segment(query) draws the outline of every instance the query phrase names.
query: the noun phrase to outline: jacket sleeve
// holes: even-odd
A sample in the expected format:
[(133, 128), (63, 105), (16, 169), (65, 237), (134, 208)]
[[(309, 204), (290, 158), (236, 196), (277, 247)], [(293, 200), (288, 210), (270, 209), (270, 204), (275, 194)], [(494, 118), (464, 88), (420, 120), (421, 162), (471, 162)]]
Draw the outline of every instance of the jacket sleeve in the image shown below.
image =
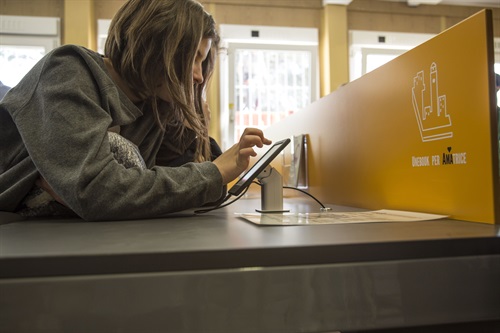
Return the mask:
[(30, 156), (37, 169), (67, 206), (84, 219), (89, 220), (111, 220), (154, 217), (171, 212), (199, 206), (219, 198), (223, 189), (221, 176), (216, 166), (210, 162), (196, 164), (192, 162), (177, 168), (172, 168), (156, 166), (151, 169), (141, 170), (137, 168), (126, 169), (113, 158), (108, 141), (107, 130), (113, 122), (113, 100), (119, 100), (117, 88), (112, 84), (106, 84), (106, 77), (97, 78), (90, 69), (88, 61), (76, 53), (62, 51), (40, 62), (27, 80), (21, 82), (25, 85), (32, 85), (32, 95), (26, 96), (27, 101), (12, 114)]

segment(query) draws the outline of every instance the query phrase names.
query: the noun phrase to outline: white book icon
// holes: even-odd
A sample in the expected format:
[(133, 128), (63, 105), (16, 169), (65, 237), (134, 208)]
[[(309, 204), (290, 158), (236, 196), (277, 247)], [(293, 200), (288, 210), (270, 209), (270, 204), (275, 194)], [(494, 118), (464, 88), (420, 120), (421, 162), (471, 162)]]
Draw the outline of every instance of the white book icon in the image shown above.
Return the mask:
[(422, 140), (423, 141), (430, 141), (443, 139), (452, 137), (453, 133), (450, 128), (452, 125), (451, 117), (447, 112), (446, 95), (439, 95), (437, 64), (432, 62), (430, 69), (429, 90), (426, 85), (424, 71), (419, 71), (413, 80), (412, 97), (413, 106)]

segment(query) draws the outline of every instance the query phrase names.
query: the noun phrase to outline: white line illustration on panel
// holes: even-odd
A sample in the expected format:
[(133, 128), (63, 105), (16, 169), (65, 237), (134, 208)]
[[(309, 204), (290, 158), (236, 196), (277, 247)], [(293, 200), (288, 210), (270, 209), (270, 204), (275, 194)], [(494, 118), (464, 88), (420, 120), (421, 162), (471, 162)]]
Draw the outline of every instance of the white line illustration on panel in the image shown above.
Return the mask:
[(423, 69), (413, 79), (412, 98), (413, 106), (422, 140), (423, 141), (433, 141), (453, 137), (453, 133), (451, 130), (452, 123), (451, 118), (447, 111), (446, 95), (439, 95), (437, 63), (432, 63), (430, 67), (430, 76), (429, 83), (430, 89), (427, 89), (425, 82), (425, 77)]

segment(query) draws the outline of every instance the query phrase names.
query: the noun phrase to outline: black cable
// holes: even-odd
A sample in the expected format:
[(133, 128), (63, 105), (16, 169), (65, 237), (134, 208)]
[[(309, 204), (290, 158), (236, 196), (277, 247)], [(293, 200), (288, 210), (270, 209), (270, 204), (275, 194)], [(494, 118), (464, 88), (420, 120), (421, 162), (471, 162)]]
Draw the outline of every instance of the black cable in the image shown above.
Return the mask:
[(209, 208), (196, 210), (193, 212), (196, 214), (200, 214), (205, 213), (221, 208), (225, 207), (237, 201), (238, 200), (248, 191), (249, 187), (248, 185), (243, 192), (237, 197), (231, 201), (226, 203), (225, 202), (233, 195), (229, 194), (228, 194), (224, 200), (217, 206)]
[[(243, 192), (237, 197), (231, 201), (226, 203), (226, 202), (231, 196), (231, 194), (228, 194), (221, 204), (217, 206), (209, 208), (196, 210), (193, 212), (196, 214), (200, 214), (205, 213), (221, 208), (228, 206), (233, 203), (240, 199), (243, 195), (245, 195), (248, 190), (250, 186), (247, 186)], [(316, 201), (323, 209), (327, 209), (320, 201), (311, 194), (305, 191), (295, 187), (285, 186), (282, 187), (285, 189), (289, 189), (296, 190), (302, 193), (307, 195)], [(258, 182), (254, 181), (252, 183), (257, 185), (262, 186), (262, 184)]]
[(286, 189), (291, 189), (296, 190), (302, 193), (307, 195), (316, 201), (321, 207), (322, 208), (326, 209), (326, 207), (316, 198), (311, 194), (305, 191), (295, 187), (285, 186), (282, 187)]

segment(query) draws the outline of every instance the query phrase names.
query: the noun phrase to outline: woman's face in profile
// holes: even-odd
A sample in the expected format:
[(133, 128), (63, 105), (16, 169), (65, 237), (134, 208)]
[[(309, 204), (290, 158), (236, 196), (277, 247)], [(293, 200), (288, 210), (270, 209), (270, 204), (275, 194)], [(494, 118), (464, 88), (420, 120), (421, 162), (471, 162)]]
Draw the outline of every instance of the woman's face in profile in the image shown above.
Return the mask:
[[(202, 84), (204, 80), (203, 74), (202, 67), (203, 62), (207, 57), (212, 45), (212, 39), (206, 38), (201, 40), (198, 46), (196, 55), (194, 59), (193, 66), (193, 84)], [(158, 86), (156, 93), (159, 98), (167, 102), (171, 101), (168, 91), (165, 87), (166, 83), (162, 83), (162, 84)]]

